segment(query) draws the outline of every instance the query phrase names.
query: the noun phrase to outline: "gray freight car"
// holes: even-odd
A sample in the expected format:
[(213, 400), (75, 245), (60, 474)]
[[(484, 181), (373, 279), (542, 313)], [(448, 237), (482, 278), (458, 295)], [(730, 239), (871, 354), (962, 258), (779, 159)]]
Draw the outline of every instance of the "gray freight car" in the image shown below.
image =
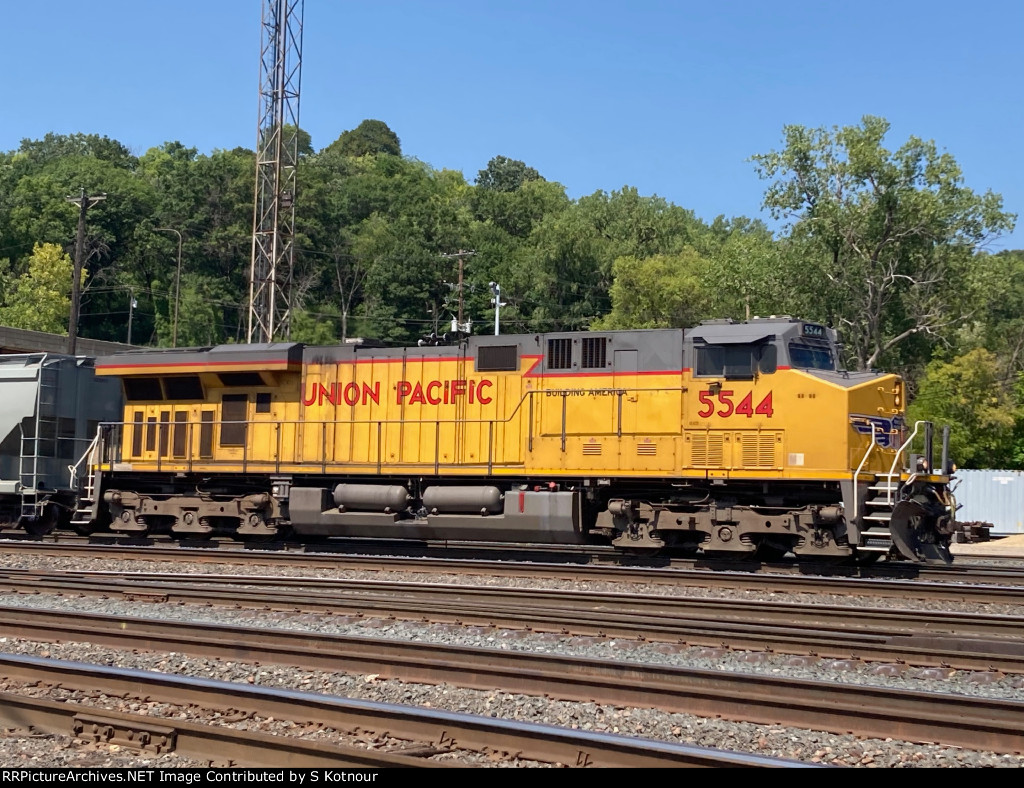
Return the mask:
[(69, 522), (76, 501), (73, 465), (84, 455), (102, 423), (121, 419), (122, 397), (119, 381), (95, 376), (93, 359), (59, 354), (33, 353), (0, 356), (0, 528), (23, 530), (37, 535)]

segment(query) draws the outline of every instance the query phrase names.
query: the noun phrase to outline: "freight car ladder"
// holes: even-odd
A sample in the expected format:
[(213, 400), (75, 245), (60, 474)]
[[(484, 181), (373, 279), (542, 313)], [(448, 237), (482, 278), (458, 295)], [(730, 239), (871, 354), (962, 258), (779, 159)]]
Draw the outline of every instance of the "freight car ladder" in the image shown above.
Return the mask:
[(868, 488), (868, 494), (864, 502), (865, 512), (862, 519), (864, 526), (860, 529), (861, 543), (858, 547), (859, 552), (873, 554), (888, 555), (893, 545), (890, 524), (900, 482), (900, 475), (896, 473), (875, 473), (875, 479)]
[(21, 517), (34, 520), (41, 517), (45, 499), (41, 500), (40, 479), (45, 478), (44, 458), (52, 458), (56, 455), (58, 364), (47, 361), (45, 355), (40, 362), (35, 408), (35, 418), (23, 422), (21, 443), (19, 476), (22, 489)]

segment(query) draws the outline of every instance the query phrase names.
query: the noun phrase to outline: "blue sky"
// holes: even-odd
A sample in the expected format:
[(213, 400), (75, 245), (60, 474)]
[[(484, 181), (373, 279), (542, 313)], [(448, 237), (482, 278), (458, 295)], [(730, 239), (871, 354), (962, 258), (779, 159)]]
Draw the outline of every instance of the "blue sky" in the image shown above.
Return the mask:
[[(382, 120), (401, 138), (403, 152), (439, 168), (460, 170), (470, 183), (496, 154), (522, 160), (576, 197), (631, 186), (691, 210), (704, 220), (742, 215), (770, 220), (760, 207), (765, 187), (748, 158), (780, 147), (785, 124), (830, 127), (857, 123), (866, 113), (887, 118), (893, 126), (886, 144), (895, 150), (912, 135), (933, 141), (961, 164), (965, 185), (980, 193), (989, 189), (1004, 196), (1004, 209), (1019, 214), (1018, 229), (989, 247), (1024, 249), (1024, 67), (1019, 54), (1024, 35), (1024, 0), (837, 2), (803, 0), (694, 2), (650, 0), (535, 1), (413, 0), (305, 0), (300, 120), (318, 150), (367, 118)], [(119, 140), (137, 154), (171, 139), (208, 153), (216, 148), (255, 147), (258, 98), (261, 0), (114, 0), (3, 1), (5, 100), (0, 111), (0, 151), (49, 133), (97, 133)]]

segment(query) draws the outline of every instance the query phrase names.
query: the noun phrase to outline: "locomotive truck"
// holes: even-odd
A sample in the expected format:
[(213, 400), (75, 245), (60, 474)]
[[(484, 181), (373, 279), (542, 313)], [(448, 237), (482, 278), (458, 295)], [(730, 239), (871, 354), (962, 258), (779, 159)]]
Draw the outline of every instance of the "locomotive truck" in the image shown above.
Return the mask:
[(821, 560), (948, 562), (955, 522), (946, 429), (937, 464), (931, 423), (906, 424), (904, 383), (893, 373), (842, 370), (835, 331), (821, 324), (785, 318), (707, 321), (693, 328), (471, 336), (448, 346), (391, 347), (365, 338), (327, 347), (280, 343), (122, 352), (96, 360), (96, 376), (119, 378), (124, 398), (124, 417), (100, 427), (95, 441), (74, 469), (80, 495), (71, 523), (82, 532), (108, 531), (136, 536), (161, 533), (193, 538), (223, 534), (239, 539), (360, 538), (562, 544), (604, 543), (635, 554), (672, 550), (727, 557), (791, 557)]

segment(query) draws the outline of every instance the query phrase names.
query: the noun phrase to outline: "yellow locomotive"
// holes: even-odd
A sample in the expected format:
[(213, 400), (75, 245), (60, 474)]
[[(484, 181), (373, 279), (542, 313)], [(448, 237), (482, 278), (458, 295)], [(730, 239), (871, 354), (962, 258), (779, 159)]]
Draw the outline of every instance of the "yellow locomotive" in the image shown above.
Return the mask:
[(339, 537), (572, 544), (607, 543), (627, 551), (698, 550), (710, 555), (948, 561), (955, 516), (946, 450), (933, 472), (932, 426), (906, 424), (903, 382), (893, 374), (842, 371), (833, 329), (789, 318), (709, 321), (692, 328), (468, 337), (454, 345), (393, 347), (362, 339), (331, 347), (283, 343), (125, 352), (96, 360), (96, 374), (120, 377), (125, 397), (123, 421), (104, 426), (80, 467), (81, 502), (73, 520), (80, 530), (199, 536), (224, 532), (240, 538)]

